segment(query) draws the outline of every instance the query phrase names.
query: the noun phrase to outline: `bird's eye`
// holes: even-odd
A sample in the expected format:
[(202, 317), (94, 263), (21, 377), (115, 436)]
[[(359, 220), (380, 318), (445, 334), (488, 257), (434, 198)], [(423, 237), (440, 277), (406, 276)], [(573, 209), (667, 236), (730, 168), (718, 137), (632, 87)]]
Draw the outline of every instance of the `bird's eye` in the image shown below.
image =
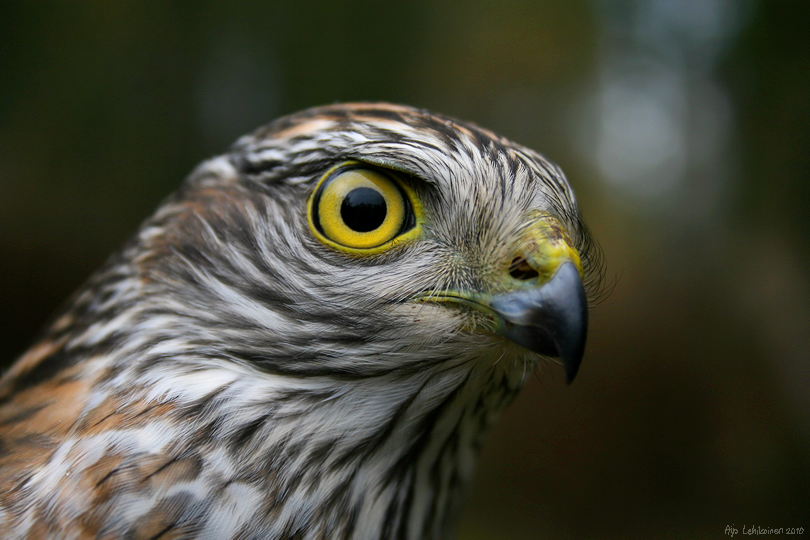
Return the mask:
[(319, 238), (339, 248), (353, 250), (370, 250), (383, 247), (396, 238), (414, 228), (416, 223), (413, 207), (401, 183), (392, 176), (381, 170), (373, 169), (361, 164), (350, 164), (332, 171), (324, 177), (316, 189), (310, 202), (310, 224)]

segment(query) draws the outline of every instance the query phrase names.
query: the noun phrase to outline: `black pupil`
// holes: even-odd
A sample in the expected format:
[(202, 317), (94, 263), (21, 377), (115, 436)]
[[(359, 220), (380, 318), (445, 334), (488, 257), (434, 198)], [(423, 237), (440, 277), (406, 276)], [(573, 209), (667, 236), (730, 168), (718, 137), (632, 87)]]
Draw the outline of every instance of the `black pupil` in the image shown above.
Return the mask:
[(375, 230), (384, 222), (387, 211), (385, 200), (379, 192), (373, 189), (365, 187), (360, 187), (349, 192), (343, 200), (341, 207), (341, 216), (345, 224), (351, 229), (358, 232), (367, 232)]

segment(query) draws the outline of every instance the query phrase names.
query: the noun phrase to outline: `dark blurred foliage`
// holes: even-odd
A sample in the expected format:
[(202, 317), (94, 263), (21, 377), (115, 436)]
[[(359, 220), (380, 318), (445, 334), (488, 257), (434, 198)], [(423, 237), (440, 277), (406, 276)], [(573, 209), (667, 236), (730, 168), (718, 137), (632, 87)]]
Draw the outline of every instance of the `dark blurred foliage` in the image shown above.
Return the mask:
[(810, 4), (798, 2), (689, 1), (563, 2), (527, 0), (403, 3), (303, 0), (297, 3), (242, 0), (227, 3), (142, 0), (38, 2), (4, 0), (0, 5), (0, 353), (9, 363), (29, 345), (43, 321), (137, 226), (200, 160), (225, 149), (235, 138), (284, 113), (328, 102), (371, 99), (409, 103), (475, 121), (548, 155), (563, 167), (577, 190), (586, 219), (606, 251), (611, 294), (593, 312), (588, 353), (576, 382), (565, 388), (558, 367), (544, 368), (490, 434), (461, 528), (461, 538), (718, 538), (727, 526), (802, 527), (810, 534), (810, 391), (810, 156)]

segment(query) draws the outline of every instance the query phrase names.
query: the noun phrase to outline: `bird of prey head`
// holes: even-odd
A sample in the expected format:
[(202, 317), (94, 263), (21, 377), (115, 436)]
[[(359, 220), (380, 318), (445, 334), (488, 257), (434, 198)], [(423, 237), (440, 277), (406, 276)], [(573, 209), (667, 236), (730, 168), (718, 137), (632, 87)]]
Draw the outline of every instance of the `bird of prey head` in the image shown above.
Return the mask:
[(568, 383), (575, 377), (585, 348), (588, 289), (599, 269), (594, 246), (580, 220), (574, 194), (560, 169), (543, 157), (479, 127), (417, 109), (386, 104), (350, 104), (316, 108), (283, 118), (239, 140), (227, 153), (204, 162), (59, 313), (40, 340), (0, 381), (0, 537), (108, 538), (429, 539), (450, 535), (461, 495), (470, 478), (483, 432), (545, 358), (560, 358)]

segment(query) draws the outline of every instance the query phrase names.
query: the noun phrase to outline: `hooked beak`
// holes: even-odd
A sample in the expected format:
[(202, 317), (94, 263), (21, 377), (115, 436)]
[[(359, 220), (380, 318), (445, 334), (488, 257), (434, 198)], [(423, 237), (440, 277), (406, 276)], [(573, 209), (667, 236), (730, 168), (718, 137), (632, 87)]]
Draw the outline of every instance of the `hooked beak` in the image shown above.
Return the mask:
[(570, 384), (576, 375), (584, 353), (588, 326), (588, 306), (580, 257), (563, 226), (556, 218), (544, 212), (536, 212), (531, 225), (524, 229), (524, 235), (516, 244), (517, 250), (511, 264), (493, 293), (459, 290), (431, 291), (420, 298), (425, 301), (453, 303), (482, 312), (494, 321), (491, 331), (535, 353), (559, 358), (564, 366), (566, 384)]
[(564, 367), (566, 384), (570, 384), (576, 375), (584, 353), (588, 326), (588, 308), (586, 295), (582, 279), (574, 263), (567, 261), (560, 265), (549, 281), (537, 287), (519, 290), (494, 296), (488, 304), (495, 314), (498, 325), (498, 334), (532, 351), (545, 355), (559, 357)]

